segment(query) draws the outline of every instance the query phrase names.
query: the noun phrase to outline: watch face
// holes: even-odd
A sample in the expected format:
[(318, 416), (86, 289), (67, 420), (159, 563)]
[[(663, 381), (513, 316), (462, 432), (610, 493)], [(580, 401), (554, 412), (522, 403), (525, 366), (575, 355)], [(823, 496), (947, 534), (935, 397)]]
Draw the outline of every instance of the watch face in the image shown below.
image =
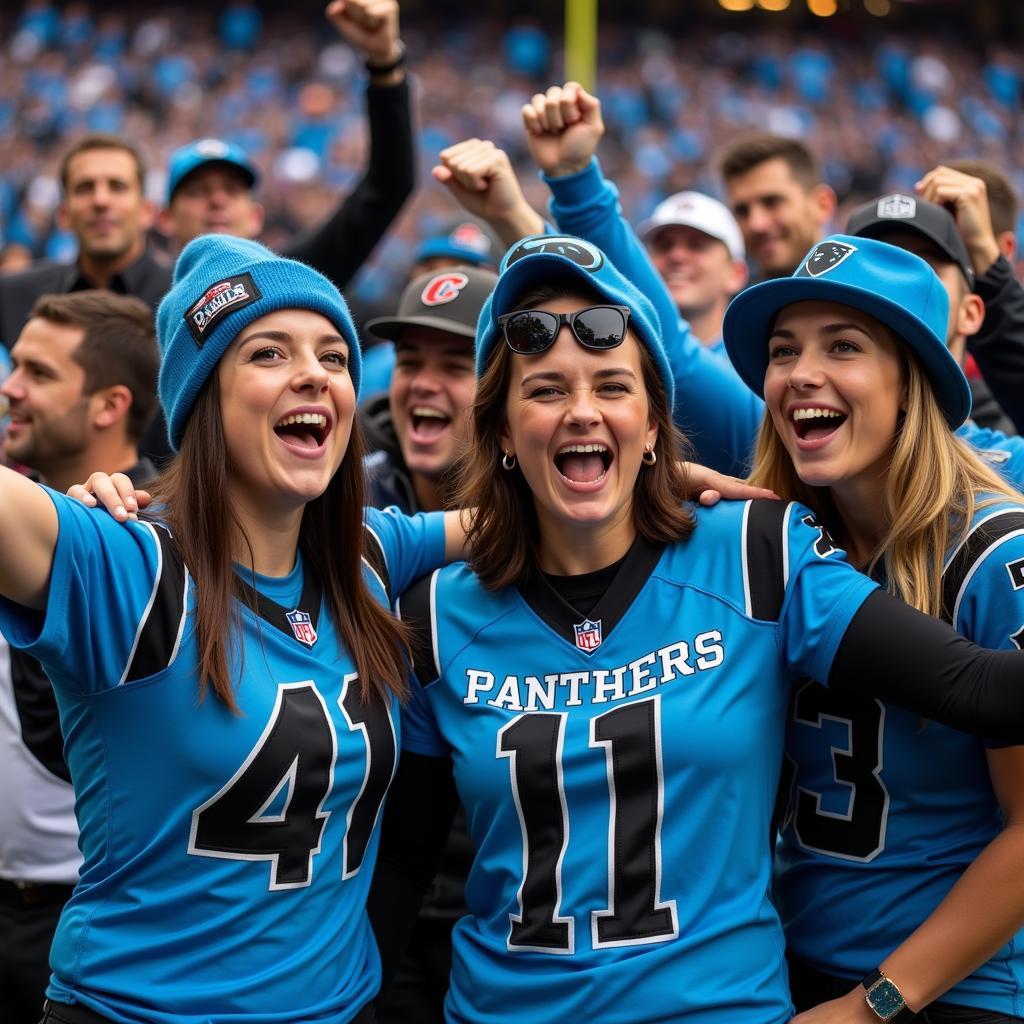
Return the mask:
[(905, 1007), (905, 1002), (896, 985), (889, 979), (882, 977), (871, 989), (866, 998), (871, 1009), (884, 1021), (888, 1020)]

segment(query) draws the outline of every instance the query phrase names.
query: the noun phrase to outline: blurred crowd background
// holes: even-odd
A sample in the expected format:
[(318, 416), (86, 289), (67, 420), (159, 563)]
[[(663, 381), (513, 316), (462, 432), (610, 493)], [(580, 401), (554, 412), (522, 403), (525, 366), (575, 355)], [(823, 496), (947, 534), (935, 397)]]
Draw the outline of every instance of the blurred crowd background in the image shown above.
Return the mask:
[[(913, 17), (746, 17), (713, 10), (719, 3), (609, 4), (600, 16), (598, 89), (609, 130), (600, 155), (606, 171), (619, 186), (628, 217), (642, 219), (665, 195), (689, 187), (720, 194), (713, 161), (719, 146), (752, 125), (804, 139), (818, 155), (841, 201), (839, 224), (849, 206), (889, 189), (910, 191), (922, 173), (949, 156), (979, 155), (1007, 171), (1019, 194), (1024, 194), (1024, 126), (1020, 103), (1024, 63), (1018, 35), (991, 6), (934, 3), (914, 8)], [(271, 245), (320, 219), (361, 175), (365, 156), (363, 68), (323, 18), (322, 4), (124, 4), (35, 1), (3, 5), (0, 21), (0, 267), (20, 267), (33, 258), (73, 259), (75, 239), (55, 226), (58, 157), (71, 138), (85, 131), (121, 133), (141, 148), (149, 164), (147, 190), (158, 203), (164, 199), (166, 157), (175, 147), (205, 134), (239, 142), (264, 171), (260, 197), (269, 214), (264, 240)], [(444, 190), (430, 181), (429, 168), (440, 148), (469, 137), (489, 138), (510, 152), (538, 208), (546, 200), (522, 141), (520, 109), (533, 92), (563, 79), (560, 10), (532, 17), (530, 5), (402, 4), (402, 30), (418, 95), (421, 188), (392, 233), (349, 291), (366, 310), (395, 293), (405, 279), (411, 245), (454, 211)]]

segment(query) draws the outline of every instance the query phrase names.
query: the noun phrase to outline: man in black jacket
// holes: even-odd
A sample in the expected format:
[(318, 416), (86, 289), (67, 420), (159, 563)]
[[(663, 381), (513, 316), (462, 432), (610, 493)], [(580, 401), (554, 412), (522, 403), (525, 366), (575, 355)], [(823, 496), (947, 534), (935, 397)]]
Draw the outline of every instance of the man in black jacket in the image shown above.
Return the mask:
[(405, 289), (395, 316), (373, 319), (366, 324), (367, 331), (394, 342), (396, 363), (388, 391), (365, 403), (359, 412), (371, 454), (367, 459), (372, 504), (381, 507), (394, 504), (408, 513), (446, 508), (445, 480), (468, 435), (468, 414), (476, 393), (474, 342), (477, 318), (498, 277), (492, 272), (476, 267), (458, 266), (417, 276)]
[[(367, 105), (370, 141), (368, 169), (356, 187), (323, 223), (285, 246), (283, 254), (313, 266), (343, 289), (372, 252), (415, 186), (415, 159), (409, 86), (404, 67), (405, 49), (399, 36), (398, 0), (336, 0), (327, 7), (327, 16), (336, 29), (361, 56), (368, 72)], [(179, 149), (170, 157), (167, 204), (158, 221), (178, 250), (200, 234), (215, 232), (256, 239), (263, 227), (263, 210), (253, 195), (258, 177), (256, 168), (240, 147), (219, 139), (200, 139)]]

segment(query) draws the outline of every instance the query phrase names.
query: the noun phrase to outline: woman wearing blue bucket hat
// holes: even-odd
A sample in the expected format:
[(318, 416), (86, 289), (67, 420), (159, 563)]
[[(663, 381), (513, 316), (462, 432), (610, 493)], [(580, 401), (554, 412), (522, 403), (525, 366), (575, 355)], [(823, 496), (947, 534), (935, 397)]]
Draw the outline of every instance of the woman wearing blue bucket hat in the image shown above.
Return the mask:
[(157, 513), (124, 525), (0, 468), (0, 628), (11, 645), (28, 649), (43, 663), (55, 687), (76, 796), (84, 860), (80, 883), (64, 910), (52, 948), (47, 1020), (72, 1024), (209, 1024), (370, 1021), (381, 969), (365, 906), (378, 839), (378, 812), (396, 763), (398, 703), (407, 679), (405, 635), (389, 613), (390, 588), (405, 586), (460, 546), (455, 518), (363, 513), (361, 452), (354, 412), (360, 379), (359, 346), (348, 310), (337, 288), (315, 271), (243, 239), (205, 235), (186, 246), (157, 317), (162, 359), (159, 390), (177, 459), (157, 485)]
[[(450, 1024), (591, 1021), (609, 1024), (698, 1021), (707, 1024), (782, 1024), (792, 1016), (780, 923), (769, 899), (771, 819), (781, 763), (784, 726), (794, 675), (822, 679), (842, 694), (865, 689), (931, 715), (974, 718), (973, 726), (1019, 737), (1021, 654), (981, 651), (944, 625), (896, 601), (846, 563), (806, 507), (759, 499), (696, 510), (685, 504), (679, 437), (672, 424), (673, 381), (652, 306), (597, 248), (577, 238), (539, 235), (509, 250), (477, 330), (478, 387), (473, 443), (463, 468), (461, 501), (476, 509), (471, 562), (435, 572), (402, 595), (398, 610), (413, 630), (415, 679), (403, 726), (403, 756), (388, 808), (375, 888), (375, 926), (387, 968), (402, 943), (401, 897), (430, 879), (416, 864), (444, 839), (435, 809), (440, 776), (458, 788), (477, 853), (465, 890), (470, 913), (454, 928), (452, 981), (444, 1010)], [(999, 697), (992, 672), (1006, 672)]]
[[(767, 403), (752, 479), (810, 507), (853, 562), (913, 607), (953, 624), (960, 634), (985, 647), (1016, 650), (1024, 639), (1024, 502), (982, 457), (952, 433), (970, 413), (968, 383), (944, 343), (948, 302), (940, 281), (923, 260), (905, 250), (866, 238), (839, 235), (815, 245), (793, 276), (753, 287), (733, 300), (725, 320), (725, 345), (740, 375)], [(1024, 983), (1024, 893), (1019, 870), (1024, 853), (1024, 747), (986, 743), (864, 695), (837, 692), (808, 681), (797, 688), (788, 721), (786, 752), (795, 770), (776, 863), (775, 894), (786, 932), (794, 999), (804, 1021), (909, 1020), (917, 1009), (931, 1023), (1020, 1021)], [(876, 642), (891, 635), (884, 625)]]

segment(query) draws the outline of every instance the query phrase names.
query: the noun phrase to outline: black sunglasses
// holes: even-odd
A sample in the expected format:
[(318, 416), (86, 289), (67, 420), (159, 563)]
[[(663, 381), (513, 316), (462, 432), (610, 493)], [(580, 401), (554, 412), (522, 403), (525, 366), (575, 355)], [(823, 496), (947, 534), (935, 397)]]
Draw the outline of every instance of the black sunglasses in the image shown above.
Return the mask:
[(629, 307), (621, 305), (599, 305), (587, 307), (570, 313), (555, 313), (543, 310), (528, 309), (500, 315), (496, 320), (503, 331), (506, 343), (513, 352), (520, 354), (538, 354), (547, 350), (553, 343), (562, 325), (568, 325), (578, 342), (585, 348), (599, 350), (615, 348), (623, 342), (630, 314)]

